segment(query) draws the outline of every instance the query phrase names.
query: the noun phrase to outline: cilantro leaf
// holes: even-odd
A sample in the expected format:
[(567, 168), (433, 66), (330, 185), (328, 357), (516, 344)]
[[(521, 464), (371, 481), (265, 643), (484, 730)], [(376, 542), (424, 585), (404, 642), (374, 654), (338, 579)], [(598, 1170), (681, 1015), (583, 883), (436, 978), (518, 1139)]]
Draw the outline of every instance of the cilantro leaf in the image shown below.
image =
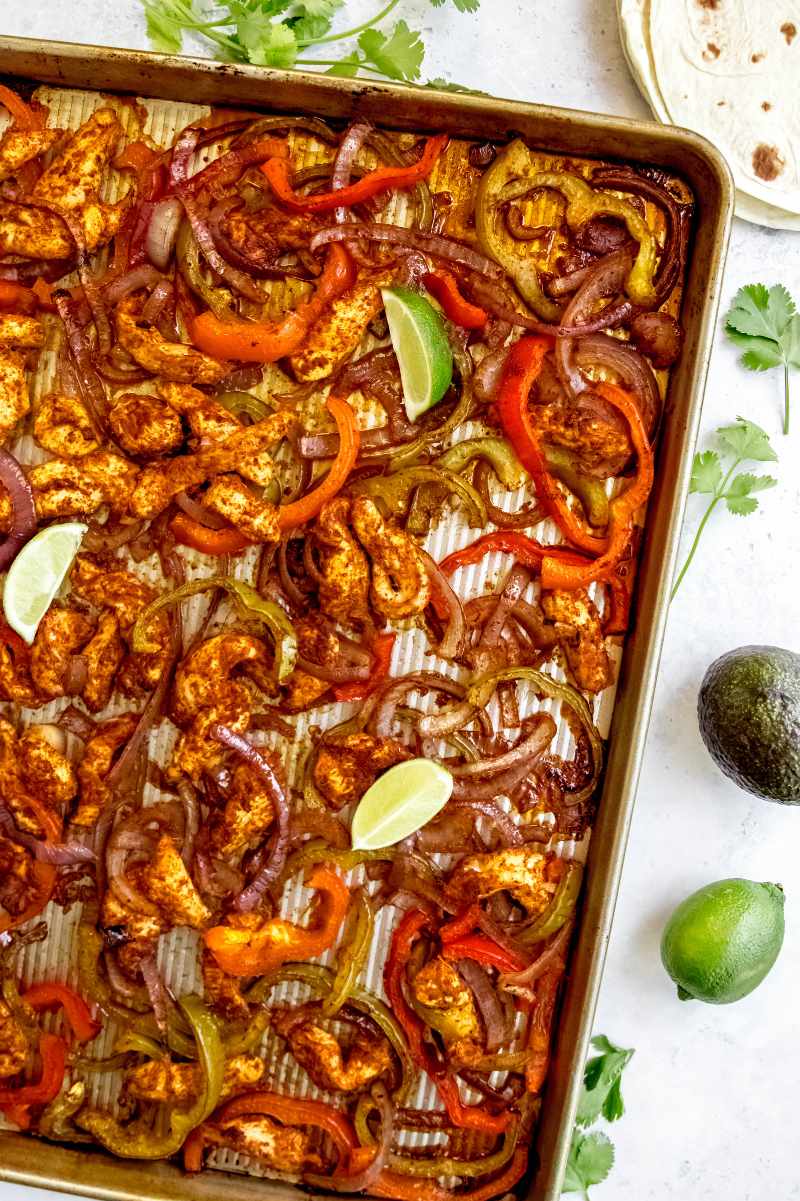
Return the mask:
[(608, 1177), (614, 1162), (614, 1151), (612, 1143), (604, 1133), (597, 1131), (585, 1135), (577, 1131), (573, 1135), (562, 1192), (579, 1192), (585, 1197), (590, 1186), (602, 1183)]
[(347, 78), (353, 78), (357, 76), (359, 69), (362, 64), (362, 59), (355, 50), (335, 62), (329, 67), (325, 74), (335, 76)]
[(404, 20), (398, 22), (389, 36), (376, 29), (367, 29), (358, 37), (358, 44), (368, 62), (372, 63), (381, 73), (392, 79), (403, 80), (415, 80), (419, 78), (421, 65), (424, 57), (424, 48), (419, 31), (411, 30)]
[[(474, 12), (478, 10), (480, 4), (480, 0), (453, 0), (457, 10), (463, 12)], [(440, 7), (444, 5), (447, 0), (431, 0), (433, 7)]]
[[(710, 498), (686, 558), (673, 587), (671, 595), (673, 599), (696, 553), (702, 533), (716, 506), (723, 501), (729, 513), (738, 516), (750, 516), (758, 507), (758, 501), (753, 494), (776, 486), (777, 481), (770, 475), (755, 475), (747, 471), (734, 474), (739, 466), (746, 462), (769, 462), (777, 460), (777, 455), (771, 446), (766, 432), (756, 424), (739, 416), (734, 424), (718, 428), (716, 432), (720, 448), (719, 452), (709, 450), (695, 455), (689, 492), (707, 494)], [(617, 1106), (617, 1099), (612, 1097), (608, 1103), (612, 1112)]]
[(725, 327), (728, 338), (743, 351), (741, 362), (748, 370), (765, 371), (782, 365), (784, 369), (784, 389), (785, 395), (783, 433), (789, 433), (789, 367), (800, 367), (800, 319), (793, 298), (783, 285), (778, 284), (768, 289), (764, 284), (750, 284), (739, 290), (725, 319)]
[(237, 39), (245, 51), (250, 62), (257, 66), (292, 67), (297, 56), (297, 43), (295, 33), (285, 22), (272, 20), (275, 15), (275, 4), (258, 0), (232, 0), (229, 7), (234, 22)]
[(187, 26), (187, 10), (190, 22), (194, 16), (192, 3), (187, 5), (179, 0), (143, 0), (147, 33), (154, 50), (164, 53), (179, 53), (182, 48), (183, 33)]
[(702, 453), (698, 453), (694, 456), (690, 486), (690, 493), (715, 493), (722, 479), (722, 470), (718, 454), (714, 451), (709, 450)]
[(621, 1091), (621, 1077), (618, 1077), (609, 1090), (602, 1107), (602, 1115), (609, 1123), (618, 1120), (624, 1115), (625, 1109)]
[(323, 37), (330, 31), (331, 21), (329, 17), (318, 15), (298, 15), (285, 22), (291, 28), (296, 39), (299, 44), (312, 44)]
[(620, 1082), (621, 1075), (634, 1053), (632, 1049), (628, 1049), (616, 1046), (603, 1034), (592, 1039), (592, 1045), (601, 1053), (587, 1061), (584, 1073), (584, 1086), (579, 1100), (576, 1121), (579, 1126), (588, 1126), (604, 1112), (609, 1095), (616, 1085), (616, 1095), (609, 1107), (610, 1111), (618, 1111), (617, 1116), (621, 1116), (624, 1109), (621, 1093)]
[(304, 2), (300, 7), (302, 12), (298, 15), (312, 17), (323, 17), (330, 20), (335, 13), (343, 7), (345, 0), (304, 0)]
[(768, 461), (777, 461), (777, 455), (771, 446), (766, 432), (759, 426), (738, 416), (736, 424), (717, 429), (717, 435), (724, 448), (730, 451), (741, 460)]

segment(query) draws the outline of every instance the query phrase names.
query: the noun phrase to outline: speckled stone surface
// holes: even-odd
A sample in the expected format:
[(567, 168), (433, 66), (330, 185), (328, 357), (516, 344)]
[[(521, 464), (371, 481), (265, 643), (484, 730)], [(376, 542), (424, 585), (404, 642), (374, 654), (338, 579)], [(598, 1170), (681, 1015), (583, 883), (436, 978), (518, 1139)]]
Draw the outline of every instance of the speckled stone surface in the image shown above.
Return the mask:
[[(795, 432), (787, 439), (779, 434), (780, 374), (757, 376), (742, 371), (720, 335), (714, 352), (703, 420), (703, 445), (716, 427), (741, 414), (765, 426), (779, 453), (779, 487), (763, 495), (759, 513), (743, 519), (720, 513), (707, 530), (698, 558), (672, 607), (652, 724), (596, 1028), (637, 1051), (624, 1083), (628, 1114), (612, 1131), (618, 1161), (608, 1182), (592, 1192), (601, 1201), (784, 1201), (800, 1197), (800, 1173), (797, 1168), (795, 1098), (800, 1056), (796, 999), (800, 988), (800, 869), (800, 813), (751, 798), (719, 774), (700, 743), (695, 714), (696, 693), (705, 668), (718, 654), (741, 644), (760, 642), (800, 649), (797, 594), (800, 574), (800, 372), (795, 382)], [(427, 32), (426, 77), (443, 75), (496, 94), (630, 116), (646, 116), (646, 109), (628, 73), (618, 44), (614, 0), (483, 1), (479, 15), (459, 15), (450, 5), (435, 10), (422, 0), (408, 0), (398, 11)], [(785, 885), (787, 938), (779, 963), (758, 992), (733, 1007), (713, 1007), (679, 1002), (659, 963), (658, 942), (668, 912), (689, 892), (711, 880), (738, 875)], [(139, 0), (0, 0), (0, 33), (138, 47), (147, 46)], [(727, 298), (748, 281), (783, 282), (800, 298), (800, 237), (735, 222), (724, 291)], [(28, 1190), (0, 1184), (0, 1201), (21, 1201)], [(368, 0), (352, 0), (347, 9), (358, 18), (376, 9)], [(700, 514), (700, 498), (690, 499), (688, 521), (693, 532)]]

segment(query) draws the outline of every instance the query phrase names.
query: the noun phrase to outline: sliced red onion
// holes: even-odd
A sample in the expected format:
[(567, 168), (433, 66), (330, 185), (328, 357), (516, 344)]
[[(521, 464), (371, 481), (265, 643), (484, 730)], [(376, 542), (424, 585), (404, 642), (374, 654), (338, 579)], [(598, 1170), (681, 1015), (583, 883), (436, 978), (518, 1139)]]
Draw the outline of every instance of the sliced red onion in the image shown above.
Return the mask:
[(8, 494), (12, 508), (11, 529), (0, 546), (0, 570), (5, 570), (13, 560), (18, 552), (34, 533), (37, 527), (37, 522), (34, 499), (32, 489), (17, 460), (7, 450), (0, 448), (0, 482)]
[(358, 665), (340, 660), (334, 664), (320, 664), (312, 661), (302, 656), (298, 656), (296, 665), (298, 669), (320, 680), (340, 684), (369, 679), (372, 670), (369, 665)]
[[(586, 326), (588, 316), (593, 310), (598, 300), (618, 293), (623, 286), (633, 261), (628, 247), (601, 258), (592, 268), (562, 314), (562, 325), (567, 327)], [(574, 367), (572, 361), (574, 338), (568, 335), (557, 340), (555, 351), (555, 359), (559, 378), (568, 395), (575, 396), (590, 385)]]
[(661, 411), (661, 397), (652, 368), (645, 358), (629, 344), (603, 334), (594, 334), (582, 337), (574, 343), (573, 358), (575, 365), (581, 368), (600, 367), (609, 369), (618, 375), (623, 386), (634, 394), (646, 428), (651, 437), (656, 429)]
[(140, 967), (142, 975), (152, 1007), (155, 1020), (159, 1030), (164, 1036), (167, 1032), (169, 1008), (169, 999), (167, 990), (158, 968), (155, 953), (142, 960)]
[(522, 564), (515, 564), (509, 573), (499, 596), (494, 610), (485, 623), (478, 645), (479, 649), (492, 648), (496, 647), (504, 626), (516, 604), (522, 597), (531, 580), (531, 571)]
[(142, 289), (152, 287), (161, 281), (162, 277), (153, 265), (146, 263), (135, 267), (114, 279), (103, 288), (104, 299), (112, 307), (129, 294)]
[(88, 678), (88, 658), (82, 654), (73, 654), (70, 659), (64, 677), (64, 690), (66, 696), (76, 696), (80, 694), (85, 686)]
[(632, 314), (633, 307), (628, 300), (611, 303), (595, 317), (578, 326), (570, 327), (563, 323), (558, 325), (531, 318), (516, 309), (504, 283), (498, 280), (472, 276), (469, 281), (475, 300), (503, 323), (525, 329), (540, 336), (556, 338), (601, 331), (619, 324)]
[(57, 723), (60, 728), (74, 735), (82, 741), (87, 742), (96, 732), (96, 725), (92, 718), (79, 709), (72, 703), (60, 713), (57, 719)]
[(93, 862), (96, 858), (92, 848), (76, 842), (52, 843), (19, 829), (10, 810), (0, 802), (0, 825), (12, 840), (31, 851), (38, 862), (61, 866)]
[(71, 211), (58, 209), (58, 215), (66, 226), (75, 243), (78, 252), (77, 268), (85, 299), (90, 309), (97, 333), (97, 352), (104, 357), (110, 352), (113, 341), (110, 322), (102, 290), (91, 270), (91, 264), (86, 245), (84, 227), (79, 217)]
[(481, 360), (475, 372), (474, 379), (474, 386), (477, 397), (485, 403), (490, 403), (495, 400), (502, 376), (511, 348), (502, 345), (500, 348), (485, 355)]
[(165, 308), (173, 297), (174, 292), (172, 280), (161, 280), (155, 287), (143, 305), (141, 312), (141, 318), (144, 323), (152, 325), (156, 323)]
[(545, 946), (541, 952), (529, 966), (518, 972), (501, 974), (497, 985), (504, 990), (531, 1000), (535, 1000), (535, 994), (531, 987), (545, 972), (564, 963), (573, 925), (573, 921), (567, 921)]
[(360, 1172), (352, 1173), (340, 1170), (324, 1176), (304, 1177), (313, 1185), (327, 1189), (353, 1194), (370, 1191), (391, 1159), (390, 1151), (395, 1129), (395, 1110), (385, 1085), (379, 1081), (372, 1085), (371, 1092), (380, 1114), (381, 1121), (379, 1138), (372, 1159)]
[(433, 558), (421, 548), (420, 553), (430, 578), (433, 590), (444, 603), (448, 611), (447, 625), (442, 639), (435, 652), (443, 658), (453, 660), (464, 654), (467, 642), (467, 627), (462, 603), (447, 577)]
[[(437, 691), (460, 699), (464, 693), (463, 685), (437, 672), (421, 671), (391, 681), (380, 695), (371, 722), (373, 733), (380, 738), (387, 738), (391, 736), (397, 707), (411, 691)], [(422, 720), (418, 726), (421, 732)]]
[(547, 749), (557, 731), (556, 723), (546, 714), (540, 714), (532, 733), (510, 750), (500, 755), (448, 768), (454, 777), (477, 777), (494, 776), (525, 761), (531, 764)]
[(214, 725), (209, 729), (210, 736), (222, 745), (235, 752), (257, 772), (268, 789), (275, 813), (276, 831), (273, 838), (269, 858), (258, 874), (233, 901), (233, 906), (240, 912), (248, 912), (257, 907), (272, 882), (278, 877), (284, 866), (289, 842), (289, 812), (287, 796), (270, 763), (246, 738), (223, 725)]
[(183, 187), (178, 193), (191, 226), (196, 241), (209, 266), (215, 273), (243, 296), (257, 304), (263, 305), (265, 297), (261, 289), (247, 273), (228, 263), (220, 254), (217, 249), (205, 215), (198, 201)]
[(193, 859), (195, 844), (199, 830), (201, 816), (199, 795), (197, 789), (187, 780), (182, 778), (177, 785), (178, 795), (184, 810), (184, 832), (181, 855), (184, 864), (188, 869)]
[[(350, 182), (352, 170), (355, 160), (372, 128), (371, 124), (364, 120), (359, 120), (352, 123), (345, 132), (340, 143), (334, 161), (331, 179), (331, 190), (336, 191), (346, 187)], [(349, 221), (349, 210), (345, 207), (340, 207), (335, 210), (335, 221), (340, 224)]]
[(146, 253), (151, 263), (163, 272), (168, 268), (176, 242), (183, 214), (183, 208), (179, 199), (175, 195), (159, 201), (154, 205), (147, 228), (144, 245)]
[[(498, 834), (503, 847), (519, 846), (524, 844), (524, 840), (517, 824), (513, 821), (512, 817), (493, 800), (465, 800), (455, 797), (447, 805), (454, 810), (470, 810), (476, 818), (483, 818), (490, 822)], [(448, 763), (448, 769), (452, 770)]]
[(508, 1038), (510, 1033), (506, 1013), (486, 972), (480, 964), (470, 959), (461, 959), (456, 964), (458, 972), (472, 993), (485, 1031), (485, 1046), (488, 1053), (496, 1051)]
[(176, 495), (175, 502), (182, 511), (204, 526), (211, 529), (220, 529), (228, 527), (228, 523), (217, 514), (192, 498), (184, 490)]
[(499, 278), (504, 274), (496, 262), (466, 245), (454, 239), (394, 225), (374, 222), (359, 222), (341, 226), (337, 225), (321, 229), (312, 239), (310, 245), (312, 252), (332, 242), (356, 239), (385, 242), (458, 263), (482, 275)]
[(80, 393), (88, 409), (91, 421), (96, 433), (102, 434), (107, 406), (107, 398), (105, 388), (94, 366), (94, 354), (84, 329), (77, 319), (72, 298), (68, 292), (58, 291), (53, 293), (54, 304), (64, 326), (70, 353), (73, 360)]
[(189, 168), (192, 157), (197, 147), (200, 131), (188, 125), (180, 134), (173, 148), (170, 164), (169, 175), (170, 186), (174, 188), (185, 183), (189, 178)]
[(146, 522), (141, 521), (125, 521), (118, 524), (110, 523), (104, 525), (92, 520), (82, 542), (82, 548), (92, 553), (117, 549), (132, 542), (141, 535), (145, 528)]
[(240, 892), (243, 886), (243, 876), (240, 871), (223, 861), (209, 856), (203, 851), (198, 850), (195, 855), (194, 862), (194, 870), (199, 890), (205, 895), (218, 898), (224, 898)]
[(153, 726), (162, 714), (162, 708), (170, 683), (180, 644), (179, 622), (175, 621), (172, 626), (171, 653), (170, 661), (164, 665), (160, 679), (144, 706), (137, 726), (119, 758), (112, 767), (106, 779), (108, 786), (115, 791), (123, 787), (140, 754), (145, 751), (148, 737)]

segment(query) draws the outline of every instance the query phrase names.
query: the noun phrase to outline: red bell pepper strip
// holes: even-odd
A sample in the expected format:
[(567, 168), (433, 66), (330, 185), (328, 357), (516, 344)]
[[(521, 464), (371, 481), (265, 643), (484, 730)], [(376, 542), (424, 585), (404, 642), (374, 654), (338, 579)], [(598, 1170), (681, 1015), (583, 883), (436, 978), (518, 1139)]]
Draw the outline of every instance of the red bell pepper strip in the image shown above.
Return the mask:
[(0, 83), (0, 105), (6, 108), (13, 119), (15, 128), (20, 131), (25, 130), (41, 129), (44, 125), (44, 119), (42, 115), (34, 110), (15, 92)]
[(521, 1179), (529, 1165), (529, 1156), (526, 1148), (517, 1148), (509, 1164), (502, 1173), (478, 1189), (469, 1191), (469, 1201), (490, 1201), (494, 1198), (505, 1196)]
[(605, 550), (607, 541), (587, 532), (577, 515), (570, 509), (565, 497), (550, 473), (540, 447), (537, 433), (531, 419), (528, 400), (531, 387), (539, 375), (544, 357), (551, 345), (550, 339), (526, 335), (511, 348), (503, 373), (497, 407), (502, 426), (520, 460), (532, 476), (537, 495), (570, 543), (584, 550), (598, 554)]
[[(331, 1139), (339, 1153), (339, 1167), (349, 1165), (351, 1155), (357, 1148), (357, 1140), (353, 1129), (346, 1115), (331, 1105), (319, 1101), (289, 1097), (268, 1091), (259, 1091), (238, 1096), (218, 1110), (213, 1119), (214, 1125), (245, 1115), (262, 1114), (276, 1118), (284, 1124), (296, 1125), (311, 1125), (322, 1129)], [(190, 1172), (200, 1171), (202, 1167), (202, 1157), (205, 1141), (204, 1126), (199, 1126), (184, 1143), (184, 1169)]]
[(464, 937), (472, 933), (479, 924), (481, 913), (481, 909), (478, 903), (474, 903), (461, 912), (458, 916), (442, 925), (439, 930), (440, 940), (444, 946), (453, 941)]
[(545, 556), (554, 556), (567, 562), (582, 565), (591, 561), (567, 547), (555, 546), (545, 546), (522, 532), (497, 530), (480, 537), (472, 543), (446, 557), (440, 564), (441, 571), (449, 575), (459, 568), (478, 563), (490, 552), (501, 552), (513, 555), (517, 561), (531, 568), (539, 568)]
[(431, 919), (422, 910), (409, 910), (396, 928), (384, 970), (384, 987), (393, 1013), (405, 1033), (413, 1060), (433, 1079), (452, 1123), (463, 1129), (473, 1129), (488, 1133), (500, 1133), (506, 1129), (511, 1119), (511, 1114), (493, 1115), (475, 1106), (463, 1105), (456, 1081), (445, 1074), (445, 1068), (435, 1061), (425, 1040), (425, 1024), (406, 1002), (403, 987), (406, 967), (414, 944)]
[[(0, 918), (0, 934), (19, 927), (43, 910), (51, 898), (55, 885), (58, 870), (55, 865), (35, 860), (32, 865), (31, 873), (34, 886), (32, 897), (25, 909), (14, 917)], [(34, 796), (28, 794), (25, 799), (26, 807), (32, 811), (43, 831), (46, 842), (58, 842), (61, 836), (62, 826), (61, 819)], [(0, 630), (0, 634), (6, 641), (19, 638), (10, 630)], [(19, 640), (24, 649), (29, 649)]]
[[(340, 440), (337, 455), (327, 475), (316, 489), (294, 502), (282, 507), (279, 512), (279, 528), (284, 529), (294, 528), (317, 516), (324, 504), (338, 494), (355, 465), (360, 445), (360, 435), (352, 408), (343, 398), (328, 396), (327, 406), (337, 425)], [(235, 554), (254, 544), (250, 538), (234, 528), (211, 529), (181, 511), (174, 516), (170, 524), (177, 542), (209, 555)]]
[(37, 297), (35, 291), (15, 282), (0, 281), (0, 310), (4, 310), (31, 315), (37, 310)]
[(448, 319), (466, 329), (478, 329), (483, 327), (488, 319), (488, 312), (465, 299), (459, 289), (457, 280), (451, 272), (441, 269), (435, 271), (429, 271), (421, 277), (427, 290), (439, 303)]
[(29, 1121), (28, 1108), (33, 1105), (47, 1104), (57, 1096), (61, 1088), (65, 1072), (67, 1048), (62, 1039), (49, 1033), (42, 1033), (39, 1044), (39, 1052), (42, 1062), (41, 1073), (38, 1081), (13, 1088), (0, 1088), (0, 1110), (22, 1127), (27, 1128)]
[(350, 901), (350, 891), (340, 875), (328, 867), (321, 865), (315, 867), (308, 881), (308, 887), (317, 890), (324, 899), (317, 922), (307, 929), (280, 918), (270, 919), (254, 931), (224, 926), (213, 927), (204, 934), (205, 942), (222, 970), (233, 976), (261, 976), (275, 970), (288, 961), (302, 961), (317, 957), (332, 946), (344, 921)]
[(442, 954), (444, 958), (449, 960), (470, 959), (487, 966), (495, 967), (502, 972), (520, 972), (526, 965), (525, 960), (484, 935), (473, 934), (468, 936), (458, 937), (443, 945)]
[(278, 321), (221, 320), (210, 309), (194, 318), (189, 324), (192, 341), (199, 349), (219, 359), (234, 359), (243, 362), (269, 363), (295, 352), (305, 340), (310, 328), (330, 303), (349, 288), (355, 280), (355, 270), (349, 254), (343, 246), (335, 244), (329, 247), (324, 270), (317, 280), (314, 295)]
[(448, 140), (447, 135), (437, 135), (427, 140), (423, 154), (417, 162), (407, 167), (381, 167), (369, 172), (359, 180), (339, 190), (305, 196), (300, 195), (295, 192), (290, 181), (289, 164), (284, 158), (271, 158), (259, 168), (269, 182), (278, 200), (292, 211), (302, 213), (313, 212), (317, 213), (330, 211), (340, 206), (358, 205), (387, 190), (397, 188), (409, 188), (430, 175)]
[(80, 1042), (86, 1042), (95, 1038), (102, 1028), (101, 1023), (93, 1018), (87, 1004), (80, 996), (67, 986), (56, 982), (43, 982), (31, 985), (24, 993), (24, 1001), (37, 1012), (57, 1007), (61, 1007), (76, 1039)]
[(34, 283), (31, 289), (37, 300), (39, 307), (44, 309), (49, 312), (56, 312), (56, 307), (53, 298), (53, 285), (40, 276)]
[(638, 406), (631, 395), (614, 384), (600, 383), (593, 386), (596, 392), (621, 412), (627, 421), (637, 458), (637, 473), (626, 490), (611, 500), (607, 548), (596, 560), (580, 565), (567, 563), (548, 554), (542, 562), (541, 575), (541, 587), (547, 589), (574, 589), (586, 587), (594, 581), (607, 579), (616, 569), (625, 556), (633, 534), (633, 519), (636, 512), (646, 501), (652, 487), (654, 476), (654, 460), (648, 437)]
[(373, 640), (371, 649), (374, 660), (374, 665), (370, 675), (366, 680), (338, 685), (333, 688), (333, 693), (336, 700), (342, 702), (361, 700), (372, 694), (382, 681), (388, 676), (393, 648), (396, 640), (396, 633), (383, 633), (376, 635)]

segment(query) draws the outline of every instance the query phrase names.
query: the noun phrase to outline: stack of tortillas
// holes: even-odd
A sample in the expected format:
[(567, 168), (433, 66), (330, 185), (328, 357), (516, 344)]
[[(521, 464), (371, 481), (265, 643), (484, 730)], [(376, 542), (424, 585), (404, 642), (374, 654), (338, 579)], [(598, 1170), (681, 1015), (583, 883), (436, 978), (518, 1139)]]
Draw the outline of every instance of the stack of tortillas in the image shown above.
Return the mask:
[(800, 231), (800, 2), (796, 0), (617, 0), (623, 48), (636, 82), (657, 117), (663, 122), (693, 129), (718, 146), (730, 164), (737, 186), (736, 213), (745, 220), (776, 228)]

